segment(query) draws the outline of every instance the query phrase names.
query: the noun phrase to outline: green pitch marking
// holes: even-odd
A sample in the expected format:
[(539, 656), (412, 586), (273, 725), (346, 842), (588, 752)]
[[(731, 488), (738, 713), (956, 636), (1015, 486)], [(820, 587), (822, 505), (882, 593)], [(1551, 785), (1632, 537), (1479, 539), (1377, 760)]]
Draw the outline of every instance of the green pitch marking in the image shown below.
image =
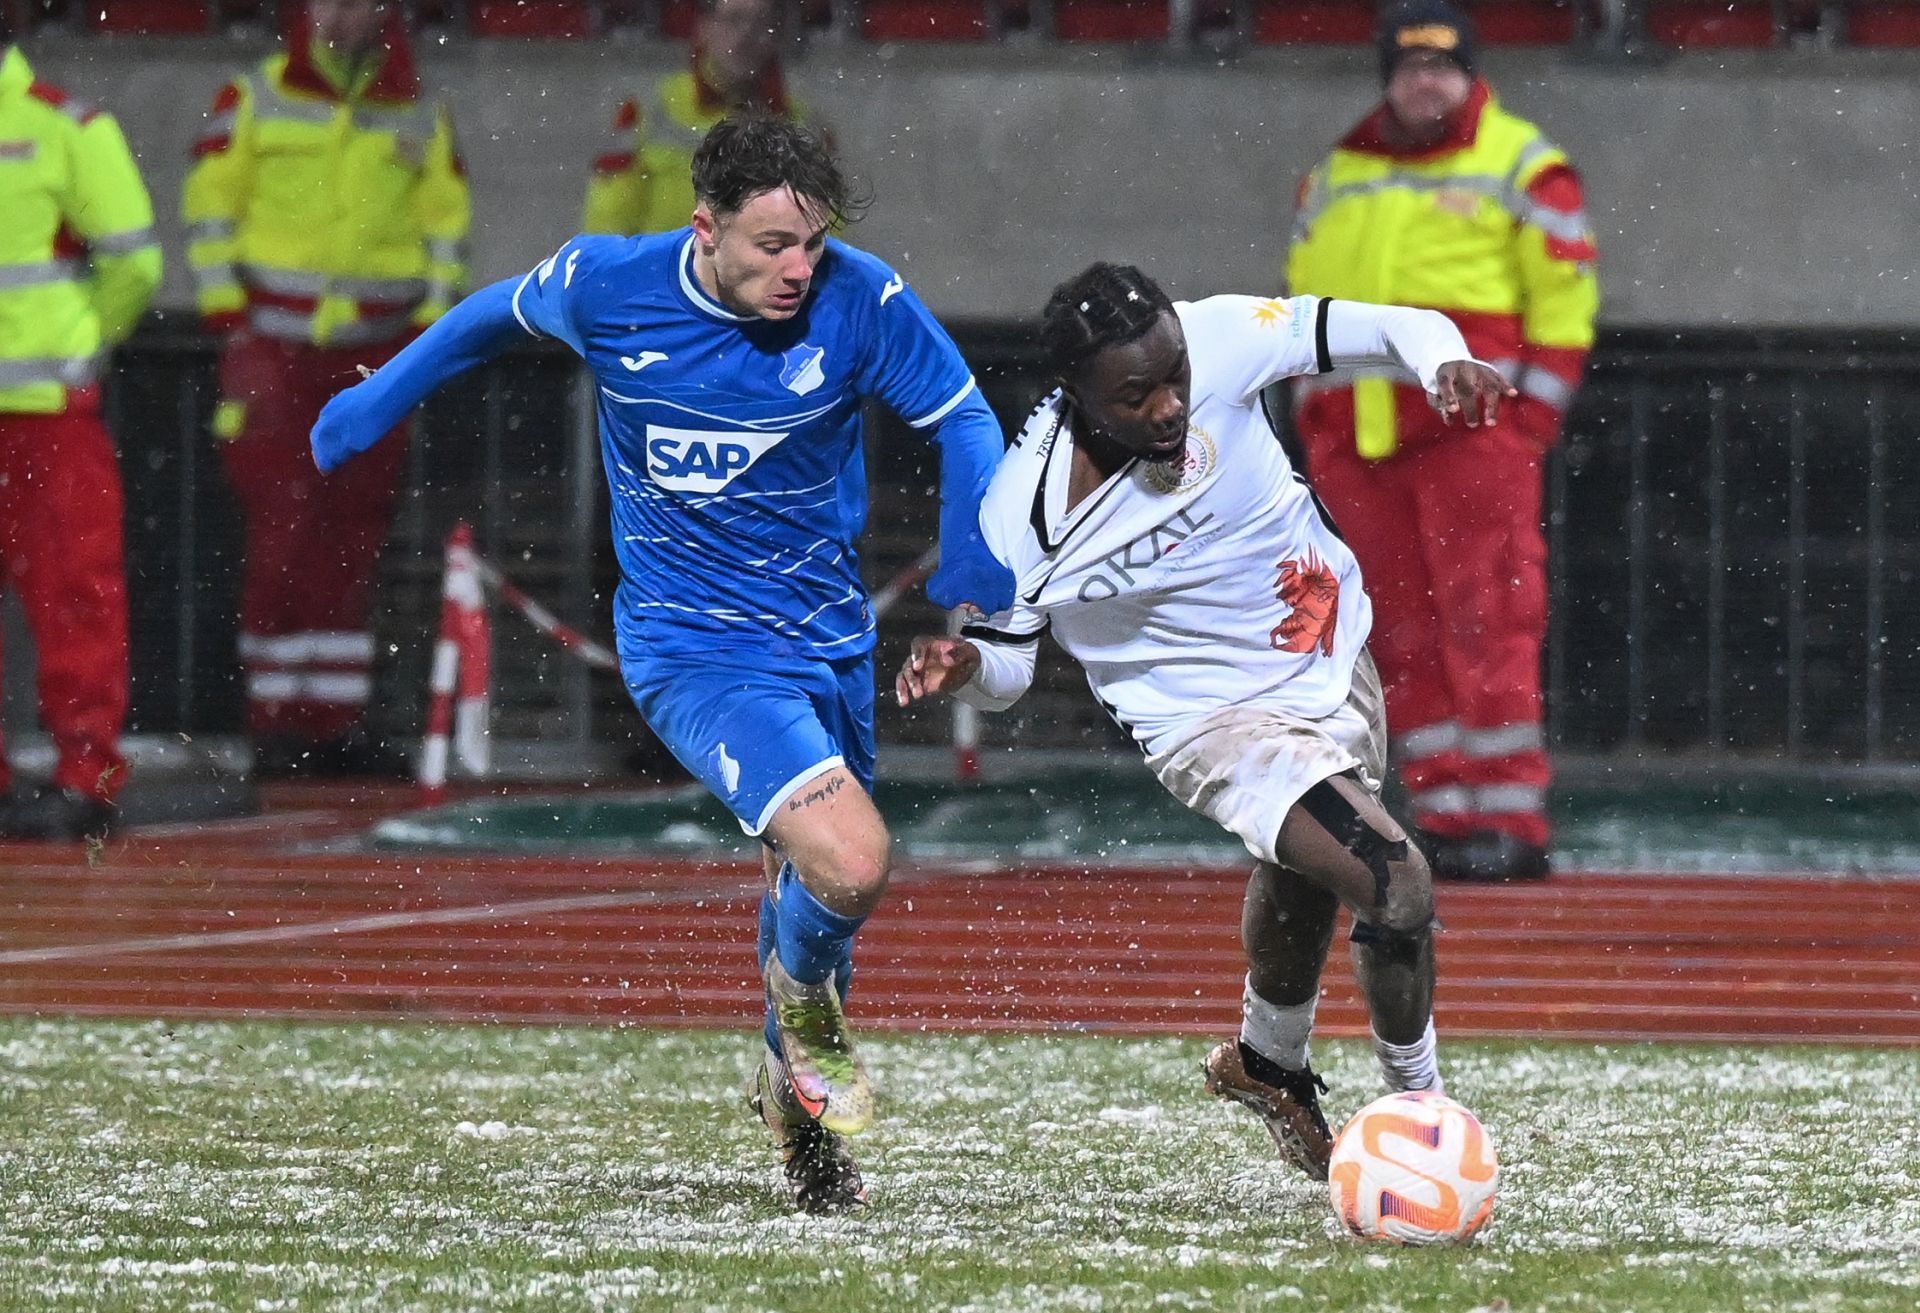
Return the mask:
[[(1321, 1188), (1279, 1161), (1253, 1117), (1203, 1096), (1198, 1073), (1206, 1039), (1127, 1041), (1085, 1036), (871, 1037), (866, 1043), (882, 1118), (855, 1142), (873, 1195), (866, 1215), (822, 1220), (798, 1218), (781, 1203), (773, 1154), (742, 1095), (758, 1046), (754, 1035), (585, 1028), (116, 1023), (10, 1019), (0, 1032), (0, 1308), (38, 1311), (360, 1309), (413, 1313), (604, 1309), (848, 1313), (852, 1310), (1365, 1310), (1576, 1309), (1591, 1313), (1823, 1310), (1908, 1313), (1920, 1303), (1920, 1061), (1912, 1051), (1488, 1043), (1443, 1045), (1449, 1091), (1478, 1112), (1497, 1143), (1503, 1174), (1494, 1219), (1481, 1240), (1461, 1250), (1403, 1252), (1342, 1237)], [(1336, 1123), (1380, 1090), (1371, 1054), (1361, 1045), (1316, 1045)]]
[[(1558, 791), (1553, 801), (1556, 861), (1566, 871), (1920, 873), (1920, 795), (1892, 790), (1838, 792), (1769, 782), (1709, 786), (1632, 782)], [(1040, 780), (967, 785), (882, 780), (875, 793), (903, 854), (924, 859), (991, 862), (1100, 860), (1184, 864), (1239, 864), (1246, 856), (1242, 846), (1168, 797), (1143, 770), (1057, 771)], [(691, 787), (648, 795), (571, 794), (537, 798), (473, 799), (383, 822), (371, 838), (381, 847), (523, 852), (651, 852), (698, 855), (753, 852), (731, 816), (702, 790)]]

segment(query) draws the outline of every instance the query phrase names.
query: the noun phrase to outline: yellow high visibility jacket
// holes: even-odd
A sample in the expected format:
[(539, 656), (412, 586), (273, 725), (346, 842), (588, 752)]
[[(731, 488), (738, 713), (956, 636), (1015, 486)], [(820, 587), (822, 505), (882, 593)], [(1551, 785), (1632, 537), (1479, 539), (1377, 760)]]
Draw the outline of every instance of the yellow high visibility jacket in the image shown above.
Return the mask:
[(162, 260), (149, 197), (120, 129), (112, 117), (35, 80), (24, 54), (12, 46), (0, 46), (0, 391), (0, 412), (51, 414), (66, 410), (68, 388), (89, 386), (97, 376), (100, 353), (129, 335), (161, 280)]
[(200, 311), (216, 327), (245, 322), (259, 334), (326, 347), (388, 341), (443, 314), (464, 288), (471, 200), (446, 107), (422, 97), (403, 38), (393, 34), (383, 63), (354, 79), (301, 35), (292, 53), (275, 55), (222, 89), (196, 145), (181, 204)]
[[(645, 104), (638, 98), (622, 101), (588, 182), (582, 231), (626, 235), (667, 231), (687, 225), (695, 205), (690, 169), (693, 155), (708, 130), (732, 110), (707, 88), (694, 68), (661, 79)], [(776, 70), (770, 72), (757, 100), (771, 111), (802, 122), (808, 118), (801, 108), (788, 100)]]
[[(1534, 125), (1507, 112), (1481, 82), (1457, 119), (1453, 137), (1417, 153), (1394, 149), (1382, 136), (1384, 109), (1376, 110), (1311, 173), (1302, 187), (1286, 275), (1292, 292), (1442, 310), (1455, 320), (1476, 356), (1496, 366), (1531, 400), (1545, 406), (1556, 424), (1578, 385), (1598, 309), (1597, 254), (1576, 172)], [(1360, 454), (1377, 459), (1394, 453), (1408, 428), (1436, 429), (1422, 398), (1398, 371), (1339, 371), (1300, 388), (1303, 410), (1315, 395), (1351, 388), (1356, 442)]]

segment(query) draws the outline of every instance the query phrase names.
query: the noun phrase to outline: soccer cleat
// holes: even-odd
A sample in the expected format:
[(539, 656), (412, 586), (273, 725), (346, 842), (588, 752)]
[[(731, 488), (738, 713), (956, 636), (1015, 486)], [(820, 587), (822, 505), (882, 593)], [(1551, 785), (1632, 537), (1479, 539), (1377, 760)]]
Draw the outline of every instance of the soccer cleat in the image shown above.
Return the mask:
[(777, 952), (769, 956), (764, 975), (767, 996), (772, 1007), (793, 1095), (800, 1108), (828, 1130), (849, 1136), (865, 1129), (872, 1122), (874, 1107), (870, 1085), (862, 1061), (855, 1050), (836, 989), (831, 979), (814, 984), (799, 983), (784, 969)]
[(1309, 1068), (1296, 1072), (1280, 1069), (1281, 1082), (1273, 1085), (1249, 1074), (1240, 1043), (1231, 1039), (1220, 1044), (1208, 1055), (1203, 1067), (1207, 1091), (1221, 1098), (1244, 1105), (1261, 1117), (1280, 1152), (1314, 1180), (1326, 1181), (1333, 1137), (1318, 1102), (1317, 1092), (1327, 1087)]
[(782, 1062), (768, 1051), (757, 1068), (749, 1092), (750, 1105), (771, 1132), (782, 1159), (784, 1175), (796, 1206), (805, 1213), (816, 1215), (849, 1212), (866, 1206), (866, 1193), (862, 1177), (841, 1136), (822, 1127), (797, 1101)]
[(7, 797), (0, 804), (0, 839), (12, 839), (69, 842), (102, 839), (119, 827), (119, 813), (113, 804), (78, 791), (49, 784), (22, 798)]

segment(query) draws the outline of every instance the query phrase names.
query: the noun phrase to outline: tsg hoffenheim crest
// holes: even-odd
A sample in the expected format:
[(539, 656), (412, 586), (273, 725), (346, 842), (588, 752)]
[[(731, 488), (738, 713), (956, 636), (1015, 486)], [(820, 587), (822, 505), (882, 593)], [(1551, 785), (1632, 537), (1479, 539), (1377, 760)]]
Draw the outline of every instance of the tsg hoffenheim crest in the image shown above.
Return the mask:
[(783, 362), (780, 378), (783, 385), (797, 395), (804, 396), (819, 388), (824, 381), (824, 349), (803, 343), (783, 353)]

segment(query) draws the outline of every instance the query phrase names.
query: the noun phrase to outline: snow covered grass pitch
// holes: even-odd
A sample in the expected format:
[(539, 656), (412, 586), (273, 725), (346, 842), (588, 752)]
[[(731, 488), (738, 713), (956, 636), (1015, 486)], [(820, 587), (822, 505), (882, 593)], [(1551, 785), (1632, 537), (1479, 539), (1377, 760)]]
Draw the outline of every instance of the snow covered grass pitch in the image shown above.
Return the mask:
[[(1503, 1189), (1482, 1239), (1459, 1251), (1374, 1249), (1341, 1236), (1321, 1188), (1285, 1168), (1252, 1118), (1203, 1096), (1198, 1076), (1205, 1042), (1082, 1037), (871, 1037), (868, 1044), (884, 1120), (859, 1142), (874, 1201), (866, 1216), (822, 1222), (791, 1215), (778, 1196), (772, 1156), (743, 1101), (752, 1035), (578, 1028), (119, 1023), (0, 1020), (0, 1308), (243, 1310), (911, 1309), (1910, 1310), (1920, 1305), (1920, 1054), (1905, 1050), (1450, 1044), (1443, 1051), (1452, 1093), (1479, 1115), (1500, 1146)], [(1336, 1122), (1379, 1091), (1370, 1055), (1354, 1044), (1319, 1045)]]

